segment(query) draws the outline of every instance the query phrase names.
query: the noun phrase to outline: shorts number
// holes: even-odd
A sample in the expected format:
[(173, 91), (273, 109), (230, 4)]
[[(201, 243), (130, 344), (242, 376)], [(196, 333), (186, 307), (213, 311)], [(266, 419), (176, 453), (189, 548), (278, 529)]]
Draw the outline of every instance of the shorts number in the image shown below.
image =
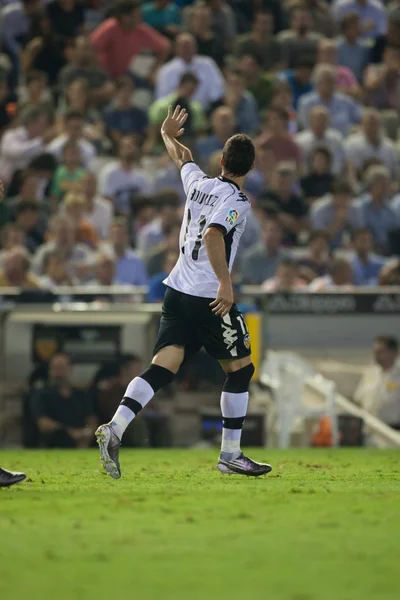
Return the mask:
[(197, 237), (192, 253), (192, 260), (197, 261), (199, 257), (199, 252), (201, 247), (202, 241), (202, 233), (206, 224), (206, 217), (205, 215), (201, 215), (199, 219), (199, 228)]
[(242, 315), (237, 316), (237, 318), (240, 325), (243, 335), (245, 335), (247, 332), (246, 326), (243, 318)]

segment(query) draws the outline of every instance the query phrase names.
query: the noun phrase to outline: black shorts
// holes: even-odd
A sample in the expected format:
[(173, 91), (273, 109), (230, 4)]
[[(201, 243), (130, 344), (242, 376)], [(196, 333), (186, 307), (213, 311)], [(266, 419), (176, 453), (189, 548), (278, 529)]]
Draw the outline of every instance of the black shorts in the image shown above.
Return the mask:
[(242, 314), (234, 303), (231, 309), (230, 313), (223, 318), (214, 314), (210, 306), (213, 299), (192, 296), (177, 291), (168, 287), (164, 299), (159, 331), (154, 350), (154, 354), (166, 347), (172, 345), (183, 346), (185, 350), (185, 361), (196, 353), (203, 347), (213, 357), (218, 360), (223, 360), (247, 357), (251, 354), (250, 337)]

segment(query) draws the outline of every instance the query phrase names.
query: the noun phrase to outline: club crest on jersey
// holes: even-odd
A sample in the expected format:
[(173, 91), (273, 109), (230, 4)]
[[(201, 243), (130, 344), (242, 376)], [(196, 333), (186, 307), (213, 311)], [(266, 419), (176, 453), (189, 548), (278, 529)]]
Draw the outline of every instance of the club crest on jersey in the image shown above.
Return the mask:
[(233, 209), (231, 209), (228, 214), (225, 220), (227, 222), (231, 225), (233, 225), (237, 220), (239, 216), (239, 214), (237, 210)]
[(244, 337), (243, 342), (246, 349), (249, 350), (250, 348), (251, 343), (250, 340), (250, 335), (248, 334), (247, 333)]

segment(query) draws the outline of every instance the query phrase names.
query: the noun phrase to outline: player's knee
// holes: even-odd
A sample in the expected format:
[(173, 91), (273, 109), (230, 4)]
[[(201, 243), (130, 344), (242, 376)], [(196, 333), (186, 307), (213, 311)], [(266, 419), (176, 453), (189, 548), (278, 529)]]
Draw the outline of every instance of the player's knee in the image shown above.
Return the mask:
[(160, 389), (165, 387), (171, 383), (175, 375), (172, 371), (159, 365), (151, 364), (149, 368), (140, 375), (140, 378), (146, 381), (151, 387), (155, 393)]
[(152, 364), (162, 367), (171, 371), (175, 374), (177, 373), (184, 359), (184, 348), (179, 346), (172, 346), (172, 345), (161, 349), (157, 353), (153, 358)]
[(224, 384), (223, 391), (234, 393), (242, 393), (248, 391), (250, 382), (255, 371), (255, 366), (251, 363), (239, 370), (234, 372), (228, 373)]

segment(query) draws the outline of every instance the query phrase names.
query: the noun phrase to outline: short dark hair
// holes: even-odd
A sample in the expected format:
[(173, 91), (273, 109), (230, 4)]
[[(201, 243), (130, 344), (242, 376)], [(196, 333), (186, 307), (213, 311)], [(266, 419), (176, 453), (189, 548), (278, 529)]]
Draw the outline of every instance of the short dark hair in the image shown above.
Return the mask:
[(241, 59), (244, 56), (250, 56), (257, 64), (260, 68), (263, 68), (264, 64), (264, 59), (262, 55), (259, 51), (255, 50), (250, 50), (252, 51), (245, 52), (241, 55)]
[(140, 2), (135, 0), (124, 0), (118, 4), (115, 9), (114, 13), (117, 18), (126, 15), (130, 14), (132, 11), (140, 8)]
[(343, 16), (343, 17), (340, 21), (339, 26), (340, 24), (340, 29), (342, 33), (345, 33), (346, 29), (350, 26), (360, 21), (358, 14), (355, 12), (350, 12)]
[(249, 136), (242, 134), (237, 134), (229, 138), (222, 151), (222, 155), (224, 159), (224, 170), (234, 176), (240, 177), (246, 175), (251, 169), (254, 163), (255, 157), (255, 148)]
[(332, 194), (344, 194), (353, 195), (353, 189), (350, 183), (345, 179), (338, 179), (333, 182), (331, 189)]
[(124, 75), (117, 78), (115, 84), (116, 82), (116, 89), (119, 90), (129, 86), (134, 87), (134, 82), (132, 78), (128, 75)]
[(48, 116), (46, 109), (42, 106), (28, 106), (21, 112), (20, 119), (22, 124), (26, 126), (27, 125), (38, 120), (38, 119), (44, 115)]
[(29, 168), (32, 169), (42, 171), (50, 171), (54, 172), (58, 164), (56, 158), (50, 153), (42, 153), (31, 160), (29, 164)]
[(386, 347), (389, 350), (393, 352), (398, 352), (399, 346), (398, 340), (394, 336), (384, 335), (380, 335), (375, 338), (375, 342), (383, 343)]
[(46, 73), (42, 71), (36, 70), (31, 70), (27, 73), (26, 78), (26, 84), (28, 85), (33, 82), (39, 80), (44, 81), (47, 83), (48, 78)]
[(311, 165), (311, 163), (314, 158), (316, 154), (322, 154), (325, 158), (327, 161), (329, 166), (331, 166), (333, 161), (333, 158), (331, 150), (326, 146), (316, 146), (311, 152), (309, 161)]
[(187, 72), (182, 75), (182, 76), (179, 82), (179, 86), (182, 85), (189, 83), (194, 83), (192, 84), (198, 85), (199, 84), (199, 80), (197, 76), (193, 73), (191, 72)]
[(372, 234), (370, 230), (366, 227), (361, 227), (353, 230), (351, 234), (351, 239), (352, 243), (355, 239), (361, 235), (367, 234), (371, 236), (372, 238)]
[(37, 201), (31, 200), (21, 200), (21, 201), (17, 203), (15, 210), (15, 216), (16, 218), (20, 215), (26, 212), (30, 211), (39, 212), (40, 210), (39, 204)]
[(267, 111), (267, 116), (271, 113), (275, 113), (281, 121), (285, 122), (286, 124), (289, 122), (290, 114), (289, 116), (289, 111), (283, 106), (270, 106), (268, 110)]

